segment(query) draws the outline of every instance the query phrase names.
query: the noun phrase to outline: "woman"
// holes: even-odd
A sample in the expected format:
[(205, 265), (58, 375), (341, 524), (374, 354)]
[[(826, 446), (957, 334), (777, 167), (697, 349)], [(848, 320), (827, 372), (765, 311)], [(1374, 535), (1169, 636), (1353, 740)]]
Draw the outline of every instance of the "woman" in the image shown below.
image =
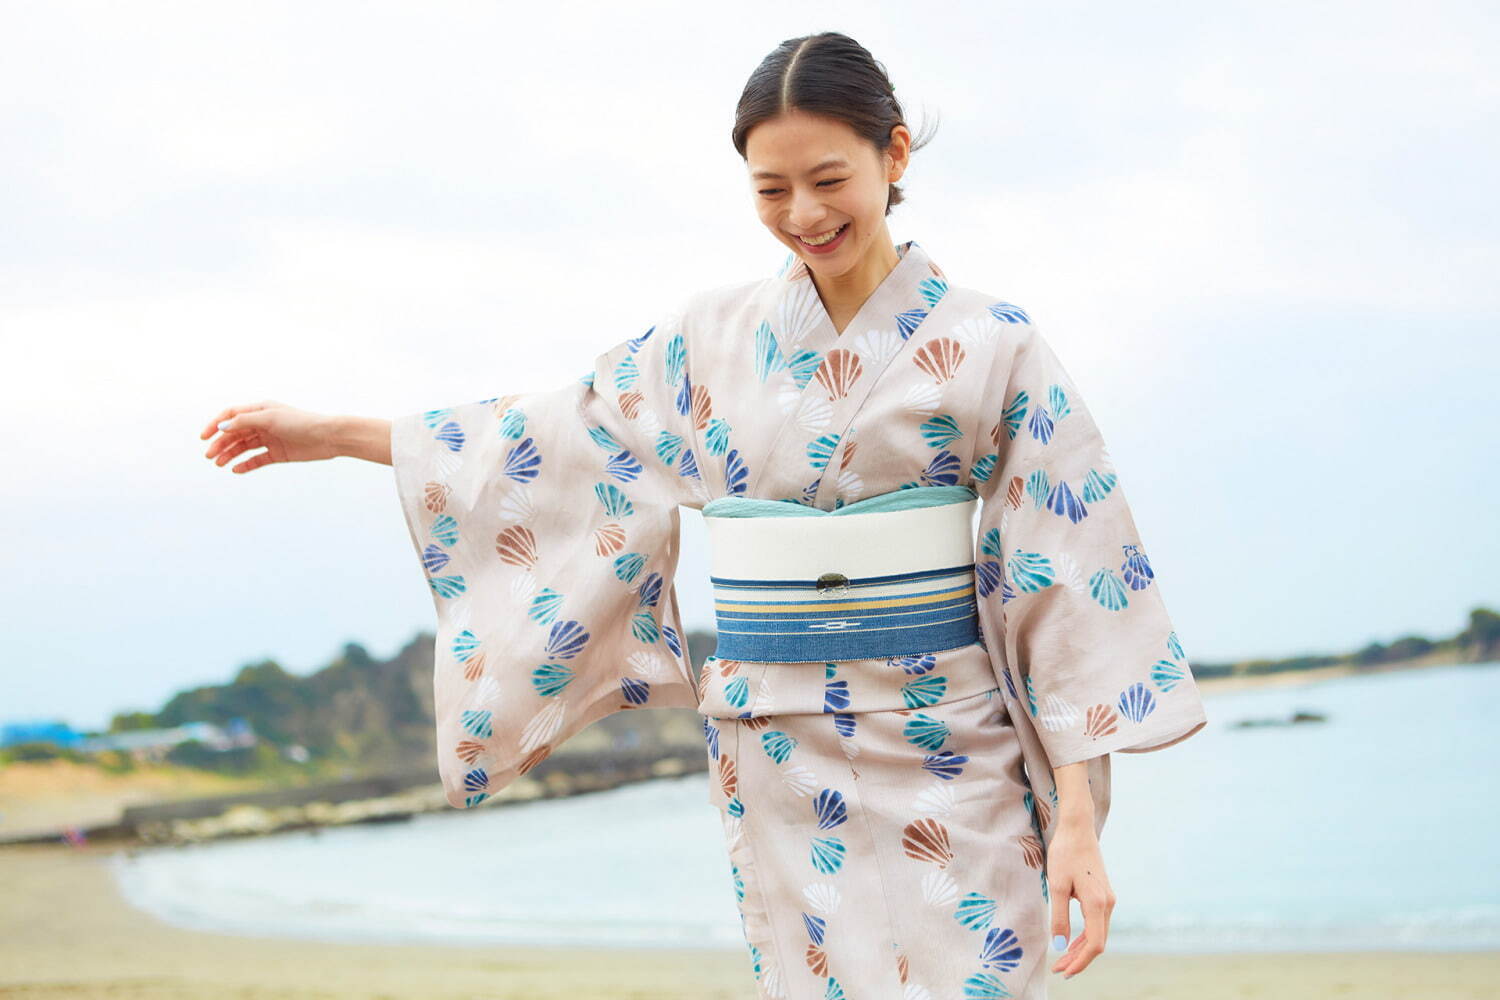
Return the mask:
[[(690, 294), (645, 331), (601, 354), (591, 372), (558, 390), (497, 397), (387, 420), (316, 415), (271, 402), (227, 409), (203, 432), (217, 465), (264, 446), (233, 469), (345, 455), (391, 464), (406, 520), (432, 590), (438, 619), (435, 686), (440, 773), (452, 805), (471, 808), (499, 791), (583, 727), (614, 710), (689, 706), (700, 713), (752, 969), (764, 997), (1043, 997), (1046, 937), (1061, 951), (1070, 934), (1069, 899), (1079, 899), (1084, 925), (1050, 969), (1071, 977), (1103, 951), (1114, 901), (1098, 845), (1109, 803), (1109, 753), (1152, 751), (1186, 739), (1206, 724), (1202, 704), (1097, 427), (1072, 382), (1023, 309), (983, 292), (954, 285), (916, 242), (893, 245), (886, 223), (914, 144), (883, 68), (853, 39), (831, 32), (784, 41), (754, 72), (742, 95), (733, 132), (762, 224), (791, 253), (776, 275)], [(686, 656), (674, 585), (679, 505), (701, 509), (710, 530), (720, 645), (699, 676)]]

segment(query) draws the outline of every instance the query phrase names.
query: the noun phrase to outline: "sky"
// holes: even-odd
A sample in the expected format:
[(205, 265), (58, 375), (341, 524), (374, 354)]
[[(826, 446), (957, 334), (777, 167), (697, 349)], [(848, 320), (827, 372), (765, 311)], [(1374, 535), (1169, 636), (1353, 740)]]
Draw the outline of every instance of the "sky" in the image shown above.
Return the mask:
[[(1408, 634), (1452, 635), (1476, 605), (1500, 606), (1500, 471), (1493, 434), (1500, 419), (1500, 155), (1500, 13), (1481, 3), (941, 4), (770, 2), (752, 4), (0, 3), (0, 524), (0, 721), (55, 718), (89, 729), (270, 657), (299, 675), (319, 669), (351, 641), (388, 657), (433, 623), (433, 604), (399, 509), (391, 468), (348, 458), (232, 473), (205, 460), (198, 430), (223, 407), (270, 398), (318, 412), (390, 416), (517, 391), (562, 386), (688, 291), (774, 274), (786, 253), (755, 217), (745, 167), (728, 140), (735, 104), (750, 72), (782, 39), (828, 29), (852, 34), (885, 65), (915, 132), (937, 126), (902, 182), (908, 198), (888, 219), (894, 241), (916, 239), (953, 280), (1022, 305), (1055, 349), (1099, 422), (1190, 661), (1335, 653)], [(702, 516), (685, 509), (677, 591), (688, 628), (712, 628)]]

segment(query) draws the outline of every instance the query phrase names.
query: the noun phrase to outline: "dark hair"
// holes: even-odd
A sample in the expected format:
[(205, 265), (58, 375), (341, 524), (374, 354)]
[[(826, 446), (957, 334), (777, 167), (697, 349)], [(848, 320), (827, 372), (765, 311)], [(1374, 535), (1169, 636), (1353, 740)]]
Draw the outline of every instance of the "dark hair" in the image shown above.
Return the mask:
[[(903, 111), (883, 66), (857, 41), (840, 32), (824, 32), (785, 40), (763, 60), (749, 78), (737, 106), (731, 141), (743, 159), (746, 155), (746, 140), (751, 129), (763, 121), (794, 110), (840, 119), (882, 153), (891, 145), (891, 129), (898, 124), (906, 124)], [(885, 214), (904, 199), (898, 184), (891, 183)], [(926, 133), (911, 144), (912, 152), (925, 145), (932, 136)]]

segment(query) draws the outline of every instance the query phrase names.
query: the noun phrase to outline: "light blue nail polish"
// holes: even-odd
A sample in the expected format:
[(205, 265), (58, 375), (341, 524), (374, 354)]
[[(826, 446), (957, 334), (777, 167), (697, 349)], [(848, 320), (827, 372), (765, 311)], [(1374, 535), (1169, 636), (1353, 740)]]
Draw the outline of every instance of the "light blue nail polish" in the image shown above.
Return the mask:
[(1065, 950), (1067, 945), (1067, 939), (1065, 935), (1058, 934), (1053, 937), (1052, 944), (1054, 951), (1060, 952)]

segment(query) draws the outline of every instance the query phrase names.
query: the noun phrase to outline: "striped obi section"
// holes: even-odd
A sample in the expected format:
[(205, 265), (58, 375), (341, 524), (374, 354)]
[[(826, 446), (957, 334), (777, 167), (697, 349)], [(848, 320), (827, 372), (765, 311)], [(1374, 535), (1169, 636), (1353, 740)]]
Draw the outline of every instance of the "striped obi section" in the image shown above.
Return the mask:
[[(711, 547), (710, 564), (718, 632), (715, 654), (719, 659), (770, 662), (815, 662), (917, 655), (970, 645), (980, 639), (974, 575), (973, 516), (979, 501), (965, 488), (940, 487), (950, 494), (904, 498), (899, 509), (886, 500), (888, 493), (830, 513), (781, 501), (722, 498), (703, 507)], [(729, 512), (725, 501), (759, 505), (753, 513)], [(787, 514), (764, 513), (776, 504), (786, 504)]]

